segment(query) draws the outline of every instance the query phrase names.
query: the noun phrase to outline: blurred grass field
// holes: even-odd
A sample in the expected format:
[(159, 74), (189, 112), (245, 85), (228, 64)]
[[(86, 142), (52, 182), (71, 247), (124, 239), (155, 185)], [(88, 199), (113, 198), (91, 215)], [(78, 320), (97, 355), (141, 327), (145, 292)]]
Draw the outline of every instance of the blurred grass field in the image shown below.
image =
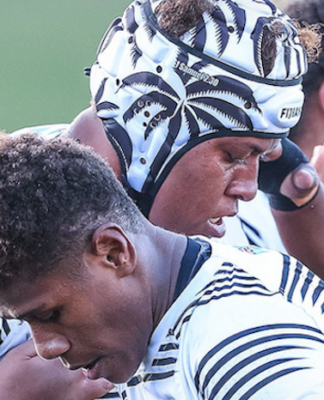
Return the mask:
[(112, 20), (129, 4), (130, 0), (53, 0), (0, 0), (0, 52), (1, 56), (0, 77), (0, 128), (9, 132), (18, 128), (26, 126), (59, 122), (70, 122), (79, 111), (88, 106), (90, 97), (88, 79), (83, 72), (83, 68), (91, 65), (95, 59), (96, 50), (101, 38)]
[[(52, 123), (70, 122), (79, 111), (88, 106), (90, 98), (88, 79), (83, 72), (83, 68), (91, 65), (95, 59), (96, 50), (101, 38), (112, 20), (121, 13), (131, 0), (0, 0), (0, 52), (1, 56), (0, 73), (0, 128), (8, 132), (27, 126)], [(277, 0), (276, 4), (281, 6), (288, 0)]]

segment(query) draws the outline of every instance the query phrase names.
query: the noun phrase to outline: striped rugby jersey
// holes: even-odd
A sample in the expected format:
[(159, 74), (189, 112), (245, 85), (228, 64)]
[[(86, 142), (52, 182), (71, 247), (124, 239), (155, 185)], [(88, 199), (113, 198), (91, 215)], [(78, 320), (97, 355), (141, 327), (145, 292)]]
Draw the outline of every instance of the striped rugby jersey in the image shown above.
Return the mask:
[(152, 335), (146, 356), (134, 377), (126, 385), (118, 385), (122, 398), (132, 400), (175, 399), (259, 400), (269, 399), (274, 400), (324, 399), (324, 316), (324, 283), (298, 261), (286, 255), (254, 247), (234, 248), (211, 241), (212, 253), (169, 309)]

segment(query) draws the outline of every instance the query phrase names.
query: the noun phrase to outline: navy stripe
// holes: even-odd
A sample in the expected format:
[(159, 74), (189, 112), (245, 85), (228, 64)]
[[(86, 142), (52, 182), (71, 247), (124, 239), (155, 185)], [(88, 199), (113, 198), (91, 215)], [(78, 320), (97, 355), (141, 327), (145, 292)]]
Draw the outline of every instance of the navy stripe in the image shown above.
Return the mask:
[[(215, 287), (211, 289), (206, 290), (209, 286), (208, 284), (204, 289), (207, 291), (203, 293), (199, 292), (197, 293), (202, 293), (200, 297), (189, 304), (182, 313), (177, 320), (174, 325), (173, 330), (175, 330), (182, 320), (187, 312), (191, 309), (198, 306), (208, 304), (212, 300), (220, 299), (220, 298), (238, 294), (247, 295), (251, 294), (270, 295), (277, 294), (275, 293), (270, 293), (267, 288), (260, 284), (244, 284), (235, 282), (231, 285), (224, 285), (220, 287)], [(250, 291), (247, 293), (234, 290), (229, 293), (225, 293), (218, 296), (213, 296), (208, 299), (201, 300), (201, 298), (214, 292), (219, 292), (234, 288), (234, 287), (250, 289), (253, 288), (262, 289), (269, 293), (265, 294), (264, 292)], [(217, 281), (213, 281), (215, 284), (219, 281), (215, 280)]]
[(239, 217), (239, 221), (240, 219), (244, 232), (246, 227), (254, 233), (257, 237), (261, 239), (261, 236), (259, 231), (245, 220), (243, 218)]
[(240, 400), (247, 400), (253, 396), (257, 391), (261, 389), (268, 384), (281, 377), (297, 371), (303, 370), (309, 368), (299, 368), (295, 367), (297, 368), (289, 368), (278, 372), (264, 379), (252, 388), (244, 395), (242, 396)]
[[(251, 291), (247, 292), (243, 292), (238, 290), (235, 290), (228, 293), (224, 293), (216, 296), (216, 295), (212, 296), (208, 299), (204, 300), (199, 299), (199, 300), (196, 305), (199, 306), (205, 305), (209, 303), (214, 300), (218, 300), (222, 298), (226, 298), (231, 296), (234, 295), (239, 295), (246, 296), (250, 295), (271, 296), (278, 294), (276, 293), (266, 293), (256, 290)], [(265, 288), (261, 286), (263, 285), (256, 285), (252, 286), (248, 285), (236, 285), (234, 286), (249, 288), (255, 287), (257, 289), (263, 289)]]
[(177, 280), (177, 282), (174, 296), (173, 301), (175, 301), (180, 294), (188, 284), (194, 277), (204, 263), (211, 255), (211, 247), (210, 243), (204, 241), (199, 239), (195, 239), (195, 240), (188, 238), (186, 250), (181, 262), (181, 265)]
[[(250, 275), (244, 270), (234, 268), (228, 271), (226, 270), (219, 270), (213, 275), (217, 277), (216, 278), (203, 287), (197, 294), (201, 293), (205, 291), (216, 284), (219, 284), (228, 281), (233, 281), (234, 279), (241, 280), (254, 281), (258, 281), (260, 280), (255, 277)], [(235, 276), (234, 273), (241, 273), (242, 275), (235, 274)], [(217, 276), (219, 275), (223, 277), (221, 277)]]
[[(297, 48), (296, 50), (295, 48), (295, 51), (297, 55), (296, 57), (298, 69), (298, 76), (300, 76), (302, 72), (301, 64), (300, 53)], [(301, 51), (303, 55), (304, 53), (303, 49), (301, 45), (296, 45), (301, 48)]]
[[(199, 383), (199, 376), (202, 370), (213, 355), (229, 344), (243, 337), (256, 333), (278, 329), (300, 329), (321, 334), (323, 333), (315, 328), (306, 325), (292, 324), (276, 324), (272, 325), (267, 325), (251, 328), (237, 333), (227, 338), (221, 342), (207, 353), (203, 358), (198, 366), (197, 371), (195, 377), (195, 382), (198, 391)], [(324, 343), (324, 341), (312, 336), (304, 334), (303, 338), (308, 338), (319, 341)], [(277, 337), (281, 338), (284, 336), (280, 333)], [(297, 334), (294, 334), (295, 337), (301, 337)], [(292, 335), (291, 333), (287, 336)]]
[(2, 321), (2, 328), (7, 336), (8, 336), (11, 330), (9, 325), (6, 319), (3, 318)]
[(177, 350), (179, 349), (179, 345), (176, 343), (167, 343), (169, 344), (164, 344), (160, 346), (159, 351), (159, 352), (163, 352), (171, 350)]
[(159, 359), (154, 359), (152, 365), (155, 366), (161, 366), (170, 365), (176, 363), (177, 359), (178, 358), (171, 357), (167, 357), (169, 358)]
[(287, 298), (289, 302), (292, 302), (292, 298), (297, 285), (300, 278), (300, 276), (302, 269), (302, 264), (298, 261), (297, 260), (296, 266), (295, 273), (292, 284), (289, 291), (288, 296)]
[[(223, 398), (222, 400), (227, 400), (231, 399), (235, 392), (236, 392), (245, 384), (250, 380), (260, 374), (272, 368), (281, 364), (295, 360), (297, 360), (293, 358), (289, 358), (283, 359), (274, 360), (263, 365), (259, 367), (247, 374), (234, 385), (232, 387)], [(268, 383), (272, 382), (275, 375), (277, 379), (280, 376), (285, 375), (285, 371), (295, 372), (301, 369), (306, 369), (304, 368), (295, 368), (291, 368), (284, 370), (282, 370), (275, 374), (269, 377), (262, 380), (254, 389), (254, 393), (260, 389)], [(251, 390), (249, 390), (244, 398), (247, 399), (252, 396)], [(213, 391), (209, 397), (209, 400), (211, 400), (216, 396), (212, 396)], [(240, 400), (244, 399), (242, 397)], [(267, 383), (264, 382), (267, 381)]]
[(310, 271), (308, 271), (307, 276), (305, 280), (304, 284), (301, 291), (302, 299), (304, 300), (306, 296), (307, 292), (312, 281), (314, 276), (314, 273)]
[(221, 265), (223, 266), (227, 266), (232, 267), (235, 265), (233, 263), (229, 262), (225, 262)]
[[(229, 281), (233, 281), (234, 279), (250, 281), (259, 281), (258, 279), (253, 276), (244, 276), (234, 275), (232, 276), (227, 276), (223, 278), (217, 280), (217, 282), (217, 283), (221, 283)], [(215, 283), (216, 281), (212, 281)]]
[(2, 325), (2, 326), (0, 330), (0, 346), (4, 341), (3, 333), (7, 336), (9, 335), (10, 331), (10, 327), (6, 319), (2, 318), (1, 317)]
[[(218, 386), (218, 392), (224, 384), (235, 374), (244, 367), (249, 364), (261, 358), (274, 353), (282, 351), (300, 349), (304, 349), (307, 347), (297, 346), (279, 346), (275, 347), (272, 347), (259, 352), (248, 357), (244, 359), (238, 363), (227, 372), (219, 381), (215, 387), (215, 391)], [(234, 350), (230, 352), (216, 363), (210, 370), (207, 374), (205, 378), (202, 387), (203, 392), (207, 386), (212, 378), (222, 366), (226, 364), (230, 360), (238, 354), (246, 350), (258, 345), (263, 342), (259, 340), (255, 340)], [(266, 342), (271, 340), (263, 340)]]
[(138, 385), (138, 384), (142, 382), (142, 380), (140, 376), (137, 376), (133, 377), (128, 383), (127, 381), (127, 386), (129, 387), (133, 387)]
[[(244, 275), (243, 276), (237, 275), (232, 275), (234, 271), (231, 271), (231, 273), (226, 275), (231, 275), (229, 276), (225, 276), (222, 278), (218, 278), (214, 280), (209, 283), (202, 289), (196, 294), (198, 294), (202, 293), (202, 295), (209, 294), (213, 291), (216, 289), (208, 289), (210, 288), (217, 284), (219, 285), (220, 284), (226, 282), (232, 282), (234, 279), (248, 281), (259, 281), (258, 279), (252, 276)], [(229, 285), (226, 286), (229, 287)]]
[[(272, 335), (267, 337), (261, 338), (241, 346), (229, 353), (217, 362), (212, 369), (214, 370), (213, 374), (215, 374), (222, 366), (226, 364), (226, 362), (243, 351), (257, 345), (277, 340), (292, 339), (296, 339), (313, 340), (320, 343), (324, 344), (324, 340), (308, 335), (304, 334), (297, 334), (291, 333), (289, 334), (280, 334)], [(209, 356), (205, 363), (211, 359), (216, 353), (222, 349), (217, 346), (210, 351), (207, 355), (212, 352)], [(196, 373), (195, 378), (195, 383), (197, 391), (199, 390), (199, 384), (200, 376), (202, 369), (201, 367), (200, 371)], [(217, 348), (217, 351), (214, 352), (212, 351)], [(208, 384), (203, 384), (203, 388)], [(209, 373), (208, 373), (205, 378), (206, 380)]]
[(146, 382), (152, 381), (163, 380), (169, 378), (173, 376), (175, 372), (174, 370), (170, 370), (170, 371), (159, 373), (149, 373), (144, 376), (144, 379), (141, 378), (141, 376), (136, 376), (131, 379), (127, 384), (128, 387), (134, 387), (143, 382), (143, 381)]
[[(269, 291), (264, 285), (257, 283), (250, 283), (246, 284), (237, 282), (233, 282), (232, 284), (222, 285), (224, 286), (218, 287), (218, 286), (211, 289), (206, 290), (203, 294), (203, 296), (209, 295), (213, 292), (219, 292), (227, 289), (231, 289), (234, 287), (240, 287), (251, 288), (256, 287), (264, 289), (267, 291)], [(215, 284), (222, 283), (225, 281), (233, 281), (234, 279), (246, 281), (253, 281), (258, 282), (260, 281), (256, 278), (235, 275), (230, 278), (226, 278), (221, 280), (213, 281)]]
[(280, 293), (284, 294), (286, 287), (288, 278), (289, 270), (290, 260), (289, 256), (283, 254), (284, 262), (282, 274), (282, 278), (279, 291), (280, 291)]
[[(215, 272), (214, 275), (215, 276), (222, 274), (225, 274), (230, 275), (234, 273), (235, 272), (243, 273), (247, 274), (246, 270), (245, 270), (241, 268), (236, 268), (238, 267), (233, 268), (234, 266), (235, 265), (231, 264), (227, 266), (232, 268), (224, 269), (220, 269)], [(223, 263), (222, 266), (226, 266), (226, 263)]]
[(113, 393), (108, 393), (105, 395), (99, 398), (102, 399), (109, 399), (107, 398), (112, 399), (112, 398), (117, 399), (115, 398), (119, 399), (121, 398), (119, 394), (120, 393), (115, 392)]
[[(238, 290), (231, 291), (233, 292), (221, 294), (217, 296), (215, 295), (210, 297), (209, 299), (203, 300), (200, 299), (195, 302), (191, 304), (191, 307), (197, 306), (195, 307), (203, 306), (208, 304), (212, 301), (217, 300), (235, 295), (243, 296), (254, 295), (265, 296), (270, 297), (277, 294), (278, 293), (266, 293), (259, 291), (256, 290), (247, 292), (243, 292)], [(173, 332), (177, 329), (179, 324), (181, 323), (181, 325), (185, 322), (188, 322), (188, 317), (185, 318), (187, 319), (180, 320), (180, 317), (172, 331)], [(181, 315), (181, 318), (183, 318), (183, 314), (188, 311), (190, 310), (190, 308), (186, 308), (188, 309)], [(177, 340), (179, 338), (181, 333), (179, 332), (176, 336)], [(181, 330), (182, 326), (181, 326), (180, 330)]]
[(169, 378), (173, 376), (175, 372), (173, 369), (172, 371), (161, 373), (147, 374), (144, 378), (144, 382), (151, 381), (163, 380)]
[(313, 299), (313, 304), (314, 306), (317, 301), (324, 288), (324, 282), (320, 281), (319, 282), (319, 283), (317, 287), (314, 291), (312, 299)]

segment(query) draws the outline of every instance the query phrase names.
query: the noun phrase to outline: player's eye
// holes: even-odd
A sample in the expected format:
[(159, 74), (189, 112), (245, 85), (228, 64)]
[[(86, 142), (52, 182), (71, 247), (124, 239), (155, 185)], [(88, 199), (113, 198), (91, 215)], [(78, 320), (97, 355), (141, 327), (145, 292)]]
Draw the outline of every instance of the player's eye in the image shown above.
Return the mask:
[(52, 323), (57, 322), (60, 316), (60, 310), (56, 309), (58, 310), (50, 310), (52, 311), (43, 312), (39, 314), (35, 314), (34, 317), (37, 321), (44, 323)]
[(228, 157), (230, 161), (230, 162), (238, 164), (245, 164), (246, 158), (248, 157), (241, 157), (237, 155), (235, 155), (232, 153), (228, 153)]

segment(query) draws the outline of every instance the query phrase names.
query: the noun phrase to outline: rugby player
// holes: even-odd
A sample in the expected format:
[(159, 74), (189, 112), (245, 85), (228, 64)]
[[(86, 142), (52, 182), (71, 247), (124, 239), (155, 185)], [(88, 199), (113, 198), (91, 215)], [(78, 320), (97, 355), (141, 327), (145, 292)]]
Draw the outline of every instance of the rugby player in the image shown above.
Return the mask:
[(63, 139), (45, 141), (32, 134), (15, 138), (8, 137), (0, 142), (0, 178), (2, 185), (0, 204), (0, 315), (8, 319), (23, 319), (30, 324), (38, 354), (49, 360), (57, 358), (71, 370), (83, 369), (90, 380), (105, 378), (115, 383), (123, 399), (227, 399), (322, 399), (324, 394), (324, 321), (322, 306), (324, 301), (323, 282), (297, 260), (283, 254), (259, 248), (225, 246), (204, 237), (186, 237), (152, 225), (138, 210), (106, 163), (88, 147)]
[[(205, 234), (212, 236), (222, 236), (225, 231), (223, 216), (236, 214), (238, 199), (249, 200), (255, 195), (259, 157), (270, 157), (270, 151), (275, 148), (274, 153), (281, 151), (279, 140), (287, 135), (290, 126), (297, 122), (299, 115), (295, 112), (283, 112), (284, 109), (298, 109), (303, 101), (299, 79), (305, 71), (304, 54), (297, 37), (297, 32), (289, 20), (281, 15), (276, 8), (267, 2), (258, 5), (254, 2), (241, 5), (230, 3), (235, 10), (235, 18), (228, 13), (226, 4), (219, 2), (219, 11), (214, 12), (206, 2), (193, 2), (200, 5), (185, 27), (189, 32), (182, 45), (182, 39), (168, 36), (180, 34), (172, 31), (166, 34), (157, 30), (153, 36), (157, 42), (164, 38), (170, 48), (170, 59), (164, 58), (158, 66), (144, 54), (154, 49), (140, 42), (145, 24), (137, 28), (140, 3), (133, 4), (126, 12), (123, 21), (118, 21), (112, 27), (102, 45), (91, 73), (91, 85), (95, 106), (80, 115), (69, 131), (71, 136), (91, 145), (108, 159), (115, 172), (145, 214), (154, 223), (179, 232)], [(306, 165), (306, 160), (299, 154), (297, 163), (281, 174), (282, 181), (294, 169), (309, 182), (310, 190), (302, 191), (301, 205), (310, 204), (300, 209), (293, 202), (288, 204), (294, 211), (279, 211), (284, 215), (310, 223), (320, 203), (322, 196), (311, 170), (300, 170), (300, 166)], [(194, 42), (199, 48), (202, 32), (209, 32), (214, 24), (220, 25), (221, 55), (211, 53), (212, 45), (205, 46), (209, 53), (202, 52), (195, 54), (172, 59), (179, 49), (183, 49), (196, 24), (206, 23)], [(150, 93), (137, 90), (146, 82), (129, 82), (132, 70), (122, 71), (117, 56), (132, 57), (132, 64), (125, 62), (125, 67), (135, 64), (136, 69), (143, 65), (143, 71), (136, 71), (138, 77), (149, 68), (165, 80), (164, 75), (169, 67), (172, 78), (168, 87), (170, 99), (164, 94), (165, 87), (161, 82), (157, 85), (152, 71), (146, 75)], [(142, 182), (151, 180), (153, 161), (147, 159), (157, 150), (166, 148), (156, 142), (167, 136), (177, 151), (169, 154), (171, 161), (154, 170), (161, 179), (152, 183), (148, 192), (139, 188)], [(105, 63), (116, 58), (116, 72), (128, 75), (119, 80), (121, 98), (112, 106), (111, 77), (105, 76)], [(251, 26), (245, 26), (243, 14), (250, 15), (252, 8), (262, 19), (265, 12), (269, 20), (263, 26), (256, 23), (254, 33), (249, 42), (249, 57), (246, 52), (247, 31), (253, 30)], [(258, 50), (257, 33), (265, 34), (266, 40), (274, 44), (278, 51), (269, 63), (266, 52), (261, 51), (261, 60), (252, 49)], [(163, 102), (187, 104), (181, 112), (167, 115), (170, 111), (164, 109), (165, 104), (155, 104), (156, 96)], [(149, 109), (136, 110), (134, 98), (152, 95), (151, 101), (143, 105)], [(193, 103), (189, 104), (186, 99), (181, 103), (170, 88), (180, 91), (181, 97), (187, 89)], [(169, 126), (179, 128), (179, 137), (175, 138), (168, 136)], [(281, 57), (287, 46), (293, 51), (290, 61)], [(235, 60), (240, 48), (249, 66)], [(139, 172), (131, 177), (128, 162), (138, 160), (131, 167)], [(190, 117), (192, 109), (197, 109), (197, 103), (204, 108), (197, 111), (196, 119)], [(131, 118), (131, 123), (121, 122), (127, 109)], [(264, 99), (254, 98), (250, 84), (258, 95), (263, 92)], [(173, 79), (176, 75), (183, 86), (179, 87), (173, 85)], [(110, 118), (106, 113), (113, 109), (117, 116)], [(213, 43), (213, 34), (206, 37), (206, 43)], [(116, 44), (120, 33), (124, 47)], [(205, 97), (194, 96), (201, 88)], [(209, 96), (221, 109), (211, 106)], [(282, 31), (277, 31), (276, 23), (278, 17)], [(244, 70), (253, 66), (254, 70), (250, 75)], [(217, 92), (222, 92), (225, 82), (227, 86), (224, 93), (217, 97)], [(179, 127), (179, 117), (181, 113), (185, 116)], [(156, 46), (157, 56), (161, 56), (161, 48)], [(250, 101), (242, 102), (242, 92)], [(298, 249), (298, 233), (294, 232)], [(119, 49), (115, 55), (110, 47)], [(150, 127), (144, 125), (150, 117)], [(167, 13), (167, 9), (160, 8), (160, 12)], [(176, 139), (183, 140), (183, 144), (176, 143)], [(261, 114), (267, 115), (266, 119), (259, 118)], [(193, 63), (196, 56), (202, 60)], [(239, 41), (232, 39), (243, 35)], [(194, 127), (199, 129), (194, 132), (189, 131)], [(225, 151), (229, 159), (223, 159)], [(258, 117), (257, 109), (263, 110)], [(187, 121), (191, 127), (186, 130)], [(269, 95), (269, 103), (264, 100)], [(144, 58), (148, 65), (142, 64)], [(224, 26), (224, 14), (227, 19)], [(117, 85), (118, 76), (114, 81)], [(138, 136), (132, 136), (138, 131)], [(294, 194), (290, 197), (300, 197)]]

